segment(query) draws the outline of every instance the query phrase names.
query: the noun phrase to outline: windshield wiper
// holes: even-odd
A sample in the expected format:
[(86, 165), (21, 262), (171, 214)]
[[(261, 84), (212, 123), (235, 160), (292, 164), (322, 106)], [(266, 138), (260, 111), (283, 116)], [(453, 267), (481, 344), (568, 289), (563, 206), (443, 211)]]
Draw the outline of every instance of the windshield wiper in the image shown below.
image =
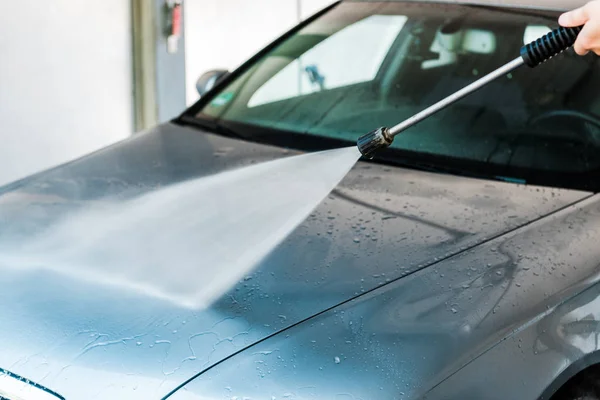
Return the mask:
[(451, 160), (451, 157), (435, 156), (419, 153), (408, 154), (409, 152), (396, 149), (389, 149), (387, 155), (385, 151), (378, 157), (371, 160), (363, 160), (369, 162), (381, 163), (425, 172), (452, 175), (478, 179), (496, 179), (496, 174), (488, 172), (481, 172), (471, 166), (472, 161), (462, 162), (455, 160)]

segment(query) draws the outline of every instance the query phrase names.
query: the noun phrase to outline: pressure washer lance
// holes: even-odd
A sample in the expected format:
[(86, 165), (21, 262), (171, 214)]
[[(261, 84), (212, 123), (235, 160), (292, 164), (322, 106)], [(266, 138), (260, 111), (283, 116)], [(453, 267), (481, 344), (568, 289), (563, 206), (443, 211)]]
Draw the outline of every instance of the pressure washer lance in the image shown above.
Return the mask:
[(561, 27), (536, 40), (522, 47), (518, 58), (508, 63), (487, 75), (397, 125), (391, 128), (382, 127), (359, 138), (356, 145), (365, 158), (373, 158), (374, 153), (380, 149), (391, 145), (395, 136), (418, 123), (484, 86), (498, 78), (507, 74), (525, 64), (532, 68), (536, 67), (554, 57), (573, 46), (583, 26), (570, 28)]

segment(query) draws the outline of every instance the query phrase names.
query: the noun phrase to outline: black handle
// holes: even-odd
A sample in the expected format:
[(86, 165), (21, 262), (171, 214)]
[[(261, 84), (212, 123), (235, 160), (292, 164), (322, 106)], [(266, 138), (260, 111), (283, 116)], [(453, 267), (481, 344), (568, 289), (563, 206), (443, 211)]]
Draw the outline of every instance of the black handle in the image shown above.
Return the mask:
[(543, 63), (573, 46), (579, 34), (584, 26), (569, 28), (561, 27), (556, 29), (544, 36), (522, 47), (520, 53), (526, 65), (533, 68)]

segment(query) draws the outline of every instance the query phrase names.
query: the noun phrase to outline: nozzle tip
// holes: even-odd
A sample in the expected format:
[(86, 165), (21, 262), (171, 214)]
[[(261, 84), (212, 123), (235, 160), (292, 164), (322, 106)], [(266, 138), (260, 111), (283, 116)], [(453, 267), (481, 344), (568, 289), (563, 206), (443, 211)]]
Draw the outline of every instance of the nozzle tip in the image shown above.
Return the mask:
[(373, 158), (375, 152), (382, 148), (388, 147), (393, 143), (393, 138), (389, 136), (387, 128), (382, 127), (367, 134), (363, 136), (358, 139), (357, 144), (359, 150), (364, 157), (369, 158)]

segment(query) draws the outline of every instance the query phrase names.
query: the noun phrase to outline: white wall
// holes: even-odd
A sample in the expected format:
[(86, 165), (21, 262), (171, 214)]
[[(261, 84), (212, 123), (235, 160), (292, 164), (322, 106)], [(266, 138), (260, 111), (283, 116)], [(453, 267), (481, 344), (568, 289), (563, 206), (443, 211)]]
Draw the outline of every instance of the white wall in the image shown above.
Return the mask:
[(205, 71), (216, 68), (234, 69), (276, 38), (291, 28), (303, 19), (333, 2), (332, 0), (186, 0), (185, 23), (186, 47), (186, 84), (187, 101), (190, 105), (199, 98), (194, 85), (198, 77)]
[(0, 149), (0, 185), (77, 157), (128, 136), (132, 131), (132, 74), (130, 1), (125, 0), (0, 0)]

